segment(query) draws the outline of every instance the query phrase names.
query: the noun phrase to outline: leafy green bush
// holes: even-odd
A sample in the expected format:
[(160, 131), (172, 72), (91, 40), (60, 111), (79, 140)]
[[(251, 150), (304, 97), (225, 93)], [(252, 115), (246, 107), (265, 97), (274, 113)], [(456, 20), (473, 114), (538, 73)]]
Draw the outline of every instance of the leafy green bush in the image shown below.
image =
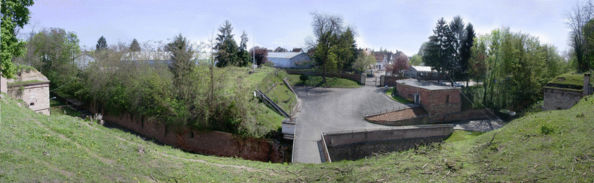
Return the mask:
[(546, 135), (547, 135), (551, 134), (555, 132), (555, 129), (552, 127), (548, 125), (544, 124), (543, 124), (540, 129), (541, 134)]
[(301, 82), (305, 83), (309, 78), (309, 76), (304, 74), (303, 74), (299, 76)]

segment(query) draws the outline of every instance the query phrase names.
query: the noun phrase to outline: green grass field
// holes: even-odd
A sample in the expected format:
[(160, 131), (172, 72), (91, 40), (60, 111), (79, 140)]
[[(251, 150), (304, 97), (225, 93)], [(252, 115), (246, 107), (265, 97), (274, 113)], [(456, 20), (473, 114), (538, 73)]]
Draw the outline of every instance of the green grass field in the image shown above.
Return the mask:
[(166, 146), (159, 145), (118, 129), (110, 129), (82, 119), (60, 114), (49, 116), (38, 114), (17, 105), (15, 100), (5, 98), (0, 100), (0, 182), (590, 182), (594, 181), (594, 142), (591, 138), (594, 131), (594, 97), (590, 96), (568, 110), (549, 111), (534, 113), (512, 121), (502, 128), (484, 134), (457, 131), (444, 142), (402, 152), (389, 153), (355, 161), (345, 161), (322, 164), (277, 164), (192, 154)]
[(325, 87), (328, 88), (357, 88), (361, 86), (356, 82), (351, 80), (341, 78), (329, 77), (325, 78), (327, 79), (326, 83), (323, 82), (323, 78), (320, 76), (308, 76), (308, 80), (304, 81), (300, 80), (300, 75), (293, 74), (289, 74), (288, 78), (294, 85), (301, 86)]

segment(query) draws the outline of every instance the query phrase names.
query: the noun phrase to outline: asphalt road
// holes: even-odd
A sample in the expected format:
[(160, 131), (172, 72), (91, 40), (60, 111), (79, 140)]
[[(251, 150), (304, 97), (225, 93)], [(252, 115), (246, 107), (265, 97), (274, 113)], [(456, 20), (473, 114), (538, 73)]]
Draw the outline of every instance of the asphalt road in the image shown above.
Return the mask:
[(406, 108), (409, 106), (393, 101), (384, 94), (385, 89), (372, 86), (362, 86), (364, 87), (351, 89), (329, 88), (311, 88), (299, 87), (295, 89), (302, 102), (301, 110), (296, 116), (296, 127), (293, 151), (293, 162), (300, 163), (321, 163), (321, 152), (319, 142), (321, 139), (321, 131), (325, 132), (367, 128), (392, 128), (367, 122), (363, 118), (368, 115)]

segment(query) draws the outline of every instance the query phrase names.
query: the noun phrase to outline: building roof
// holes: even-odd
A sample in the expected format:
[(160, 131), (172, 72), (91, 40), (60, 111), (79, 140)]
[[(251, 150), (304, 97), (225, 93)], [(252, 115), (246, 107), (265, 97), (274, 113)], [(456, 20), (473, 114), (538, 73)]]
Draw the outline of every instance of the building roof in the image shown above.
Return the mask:
[(22, 70), (18, 72), (16, 77), (12, 79), (8, 79), (6, 83), (10, 86), (8, 87), (21, 86), (27, 86), (32, 85), (47, 84), (50, 82), (42, 73), (36, 70), (32, 69), (33, 70)]
[(414, 79), (405, 79), (403, 80), (399, 80), (395, 81), (399, 84), (402, 84), (415, 87), (421, 88), (429, 90), (449, 90), (454, 89), (458, 90), (459, 88), (449, 86), (445, 85), (441, 85), (435, 82), (429, 81), (421, 81)]
[(432, 70), (433, 69), (429, 66), (412, 66), (412, 68), (416, 70), (418, 72), (431, 72)]
[(294, 57), (304, 52), (268, 52), (267, 58), (282, 58), (289, 59)]

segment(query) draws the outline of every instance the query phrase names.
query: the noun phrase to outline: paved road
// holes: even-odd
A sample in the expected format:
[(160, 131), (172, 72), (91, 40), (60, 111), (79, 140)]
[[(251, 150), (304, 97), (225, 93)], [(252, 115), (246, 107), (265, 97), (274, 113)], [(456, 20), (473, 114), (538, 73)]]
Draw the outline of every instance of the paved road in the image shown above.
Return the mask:
[(299, 87), (295, 89), (302, 102), (301, 110), (296, 117), (296, 128), (293, 152), (293, 162), (300, 163), (321, 163), (321, 152), (318, 144), (321, 139), (321, 132), (367, 128), (391, 128), (385, 126), (373, 124), (365, 121), (363, 117), (369, 114), (376, 114), (382, 112), (407, 108), (408, 106), (394, 101), (388, 98), (383, 92), (385, 89), (372, 86), (362, 86), (364, 87), (351, 89), (327, 88), (309, 88)]

